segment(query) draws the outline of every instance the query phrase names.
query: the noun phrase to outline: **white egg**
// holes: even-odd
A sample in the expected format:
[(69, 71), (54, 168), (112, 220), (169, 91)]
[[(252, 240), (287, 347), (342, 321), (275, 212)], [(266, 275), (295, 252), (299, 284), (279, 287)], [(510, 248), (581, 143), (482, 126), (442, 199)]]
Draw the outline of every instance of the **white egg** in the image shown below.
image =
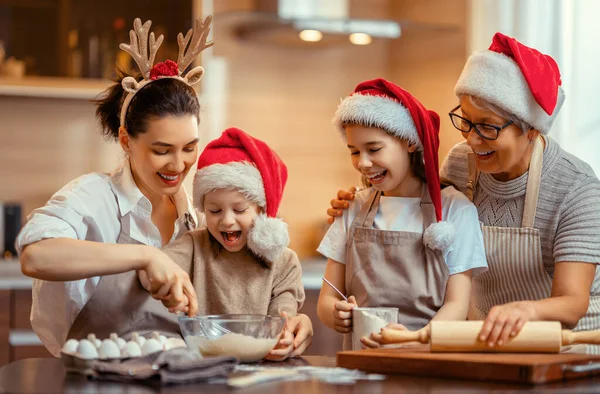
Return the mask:
[(79, 343), (79, 341), (75, 339), (68, 339), (64, 345), (63, 344), (62, 352), (68, 354), (74, 354), (78, 351), (77, 350)]
[(166, 351), (174, 348), (185, 347), (187, 346), (184, 340), (179, 338), (168, 338), (164, 344), (162, 348)]
[(121, 356), (124, 357), (139, 357), (142, 355), (140, 346), (139, 346), (137, 342), (132, 341), (128, 341), (124, 347), (121, 351)]
[(122, 338), (118, 337), (119, 336), (115, 333), (111, 333), (110, 335), (110, 339), (118, 346), (119, 350), (123, 349), (125, 346), (127, 342)]
[(84, 339), (82, 339), (79, 343), (77, 350), (77, 354), (79, 358), (86, 359), (94, 359), (98, 358), (98, 352), (96, 347), (93, 343), (88, 340)]
[(151, 334), (151, 338), (158, 340), (160, 342), (161, 346), (164, 346), (165, 342), (166, 342), (167, 338), (166, 336), (162, 335), (157, 331), (153, 331)]
[(113, 340), (109, 339), (105, 339), (102, 343), (98, 351), (100, 359), (111, 359), (120, 357), (120, 350), (117, 345)]
[(146, 338), (142, 336), (141, 336), (136, 332), (135, 331), (132, 335), (132, 341), (133, 341), (137, 342), (141, 349), (144, 344), (146, 340)]
[(160, 351), (162, 351), (163, 348), (161, 344), (157, 339), (151, 338), (146, 341), (142, 347), (142, 355), (145, 355)]
[(101, 340), (96, 338), (95, 334), (91, 333), (92, 334), (89, 334), (87, 338), (91, 343), (95, 345), (97, 349), (101, 346), (102, 342)]

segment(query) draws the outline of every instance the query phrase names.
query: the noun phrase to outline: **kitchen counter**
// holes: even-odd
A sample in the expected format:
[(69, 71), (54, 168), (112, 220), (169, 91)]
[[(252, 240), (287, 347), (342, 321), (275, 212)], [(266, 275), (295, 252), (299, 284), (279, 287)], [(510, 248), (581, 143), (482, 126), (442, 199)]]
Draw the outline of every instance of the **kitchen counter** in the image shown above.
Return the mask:
[[(314, 394), (369, 393), (422, 392), (435, 393), (458, 392), (481, 393), (498, 392), (509, 393), (534, 392), (553, 393), (576, 392), (597, 392), (600, 382), (600, 378), (588, 378), (539, 386), (532, 386), (468, 380), (423, 378), (405, 375), (389, 375), (385, 381), (359, 381), (354, 384), (327, 384), (316, 380), (300, 381), (285, 381), (265, 383), (234, 391), (238, 393), (259, 393), (263, 394), (276, 393), (309, 393)], [(161, 387), (149, 384), (136, 384), (93, 381), (76, 374), (67, 374), (61, 359), (37, 359), (33, 358), (14, 362), (0, 369), (0, 392), (14, 393), (21, 392), (50, 393), (67, 392), (122, 393), (126, 392), (132, 394), (200, 392), (223, 393), (230, 393), (233, 391), (223, 384), (210, 384), (202, 383)], [(275, 365), (283, 367), (303, 366), (307, 365), (323, 367), (332, 367), (336, 366), (334, 357), (307, 356), (299, 359), (293, 359)]]

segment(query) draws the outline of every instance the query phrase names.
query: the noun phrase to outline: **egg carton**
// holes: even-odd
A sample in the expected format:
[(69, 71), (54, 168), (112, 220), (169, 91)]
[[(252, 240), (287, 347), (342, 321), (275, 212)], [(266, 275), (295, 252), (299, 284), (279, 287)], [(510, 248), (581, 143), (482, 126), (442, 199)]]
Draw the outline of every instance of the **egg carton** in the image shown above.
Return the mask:
[(73, 339), (69, 339), (64, 345), (61, 352), (61, 358), (68, 371), (84, 372), (89, 369), (92, 361), (99, 360), (105, 362), (110, 362), (119, 363), (126, 360), (143, 356), (160, 351), (164, 351), (179, 347), (186, 347), (186, 342), (179, 338), (168, 338), (156, 332), (151, 333), (148, 339), (134, 331), (130, 340), (126, 341), (115, 333), (111, 334), (109, 338), (102, 340), (96, 338), (95, 334), (90, 334), (84, 339), (79, 340)]

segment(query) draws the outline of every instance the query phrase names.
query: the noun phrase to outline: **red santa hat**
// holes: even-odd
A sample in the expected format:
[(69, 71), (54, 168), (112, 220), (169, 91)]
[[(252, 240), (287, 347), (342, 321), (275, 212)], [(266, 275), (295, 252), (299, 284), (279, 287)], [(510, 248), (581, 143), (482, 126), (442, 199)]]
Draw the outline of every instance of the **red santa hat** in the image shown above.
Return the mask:
[(423, 154), (427, 186), (434, 208), (437, 222), (427, 228), (423, 237), (425, 244), (432, 249), (447, 250), (450, 246), (454, 237), (454, 229), (451, 223), (443, 221), (438, 157), (439, 141), (440, 118), (436, 112), (428, 110), (412, 95), (395, 84), (380, 78), (360, 83), (351, 95), (343, 99), (336, 112), (333, 121), (339, 130), (344, 135), (344, 124), (356, 124), (379, 128), (394, 136), (416, 144)]
[(248, 236), (248, 248), (258, 256), (272, 262), (276, 261), (280, 254), (289, 245), (288, 225), (276, 217), (281, 201), (288, 174), (286, 166), (274, 151), (264, 142), (251, 136), (238, 128), (229, 128), (223, 132), (221, 136), (207, 145), (199, 158), (193, 186), (194, 206), (204, 212), (204, 196), (209, 192), (220, 189), (236, 190), (241, 192), (244, 196), (258, 205), (263, 211), (255, 220)]
[(556, 62), (552, 57), (522, 44), (516, 40), (500, 33), (496, 33), (488, 50), (479, 51), (472, 54), (467, 61), (455, 88), (456, 95), (470, 95), (483, 99), (512, 114), (544, 134), (548, 133), (564, 101), (564, 92), (561, 86), (560, 72)]

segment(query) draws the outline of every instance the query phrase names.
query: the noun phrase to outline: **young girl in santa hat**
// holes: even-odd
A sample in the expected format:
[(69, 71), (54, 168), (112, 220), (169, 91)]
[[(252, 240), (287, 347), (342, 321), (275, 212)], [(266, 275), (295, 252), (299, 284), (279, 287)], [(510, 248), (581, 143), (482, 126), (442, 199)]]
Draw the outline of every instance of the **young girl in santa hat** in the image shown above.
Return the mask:
[[(352, 332), (352, 308), (386, 306), (399, 308), (398, 323), (411, 330), (421, 329), (432, 320), (465, 320), (468, 310), (472, 275), (487, 270), (482, 236), (475, 208), (464, 195), (452, 188), (441, 190), (438, 171), (439, 117), (434, 111), (428, 111), (415, 97), (396, 85), (382, 78), (360, 83), (351, 95), (343, 99), (334, 117), (334, 122), (346, 141), (354, 168), (361, 173), (368, 188), (358, 193), (346, 211), (331, 226), (317, 250), (328, 259), (325, 277), (350, 298), (344, 302), (327, 284), (322, 287), (318, 303), (318, 316), (325, 324), (341, 333)], [(375, 342), (365, 337), (360, 340), (365, 345), (374, 346)], [(349, 338), (345, 335), (343, 348), (350, 348)]]
[[(287, 247), (289, 243), (287, 224), (276, 217), (287, 179), (287, 168), (274, 151), (265, 143), (236, 128), (230, 128), (223, 132), (221, 137), (209, 143), (199, 157), (197, 170), (194, 180), (194, 206), (205, 214), (206, 228), (189, 232), (162, 249), (171, 259), (188, 272), (198, 296), (198, 314), (255, 314), (308, 319), (297, 327), (312, 328), (310, 321), (306, 315), (296, 315), (305, 298), (300, 264), (297, 255)], [(310, 343), (301, 338), (307, 335), (284, 330), (285, 334), (267, 358), (275, 360), (301, 354)], [(173, 305), (167, 298), (164, 304)]]

